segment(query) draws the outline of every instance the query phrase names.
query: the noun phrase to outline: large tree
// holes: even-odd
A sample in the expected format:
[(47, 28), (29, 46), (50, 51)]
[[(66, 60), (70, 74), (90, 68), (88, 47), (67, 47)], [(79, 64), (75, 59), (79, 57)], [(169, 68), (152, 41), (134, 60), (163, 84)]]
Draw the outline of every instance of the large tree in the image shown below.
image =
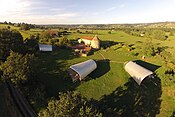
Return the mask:
[(27, 53), (34, 54), (38, 51), (39, 47), (38, 48), (39, 36), (38, 34), (36, 35), (32, 35), (28, 38), (26, 38), (24, 42), (25, 48)]
[(44, 31), (40, 33), (40, 39), (51, 39), (52, 37), (49, 30), (45, 31)]
[(153, 33), (153, 38), (160, 40), (165, 40), (167, 38), (165, 32), (161, 30), (154, 30)]
[(40, 111), (39, 113), (39, 117), (60, 117), (64, 116), (69, 117), (93, 117), (102, 116), (98, 111), (92, 104), (92, 102), (88, 102), (86, 99), (81, 97), (80, 94), (79, 94), (75, 92), (68, 92), (66, 93), (61, 93), (59, 97), (59, 100), (53, 100), (49, 101), (48, 106), (46, 109)]
[(0, 70), (3, 72), (2, 79), (5, 80), (9, 81), (16, 85), (21, 84), (19, 83), (23, 83), (29, 79), (34, 77), (34, 73), (32, 72), (34, 72), (35, 60), (36, 60), (34, 56), (35, 55), (25, 54), (27, 55), (22, 55), (11, 51), (10, 55), (5, 62), (1, 64)]
[(70, 45), (69, 42), (69, 40), (65, 37), (61, 37), (59, 40), (59, 45), (62, 46), (66, 46)]
[(21, 31), (22, 30), (26, 30), (24, 31), (29, 30), (30, 30), (30, 25), (25, 23), (22, 23), (20, 26)]
[(1, 59), (5, 60), (8, 55), (9, 57), (10, 50), (14, 51), (15, 52), (19, 52), (19, 53), (23, 52), (24, 46), (23, 42), (23, 38), (21, 34), (17, 31), (16, 30), (0, 29), (0, 59)]
[(155, 56), (155, 55), (160, 53), (162, 51), (160, 46), (159, 48), (158, 45), (157, 45), (153, 43), (151, 38), (148, 38), (144, 43), (142, 46), (142, 50), (144, 55), (149, 56)]

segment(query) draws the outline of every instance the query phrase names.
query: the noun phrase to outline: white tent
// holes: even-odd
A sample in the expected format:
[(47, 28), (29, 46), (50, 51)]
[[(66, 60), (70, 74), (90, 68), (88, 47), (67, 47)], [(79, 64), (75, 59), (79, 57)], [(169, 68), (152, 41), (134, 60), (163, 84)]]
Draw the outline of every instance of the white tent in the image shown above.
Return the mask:
[(52, 45), (40, 44), (39, 45), (39, 50), (42, 51), (52, 51)]
[(82, 80), (84, 78), (97, 68), (97, 65), (95, 61), (91, 59), (90, 60), (83, 62), (70, 66), (71, 69), (78, 73), (79, 77), (79, 80)]
[(153, 72), (135, 63), (131, 61), (127, 63), (126, 63), (124, 67), (125, 69), (130, 75), (137, 83), (139, 86), (141, 83), (144, 79), (152, 74), (153, 74)]

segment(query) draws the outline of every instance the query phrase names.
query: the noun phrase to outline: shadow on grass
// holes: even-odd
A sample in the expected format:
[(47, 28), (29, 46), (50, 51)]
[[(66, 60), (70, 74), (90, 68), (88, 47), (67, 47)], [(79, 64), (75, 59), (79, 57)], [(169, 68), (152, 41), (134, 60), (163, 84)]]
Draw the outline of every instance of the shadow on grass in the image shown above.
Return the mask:
[(110, 60), (108, 59), (104, 60), (100, 60), (96, 61), (97, 65), (97, 69), (92, 72), (89, 76), (90, 78), (94, 79), (98, 78), (102, 76), (108, 72), (110, 71)]
[(39, 81), (43, 83), (46, 87), (46, 91), (49, 98), (50, 97), (57, 96), (59, 92), (62, 92), (70, 90), (72, 85), (72, 82), (67, 73), (67, 62), (66, 64), (65, 60), (73, 59), (74, 57), (71, 52), (70, 50), (61, 50), (60, 48), (60, 50), (50, 53), (41, 53), (39, 57), (39, 62), (38, 73)]
[(123, 44), (123, 42), (119, 42), (109, 41), (101, 41), (100, 44), (101, 42), (100, 46), (101, 44), (101, 48), (105, 49), (109, 47), (113, 46), (117, 44)]
[(147, 69), (152, 71), (153, 72), (157, 70), (157, 69), (161, 67), (162, 66), (158, 66), (144, 61), (140, 60), (136, 60), (133, 62), (135, 62), (139, 65)]
[(84, 80), (80, 81), (78, 81), (72, 84), (74, 85), (70, 86), (72, 87), (72, 90), (79, 86), (80, 84), (91, 80), (94, 79), (98, 78), (102, 76), (108, 72), (110, 71), (110, 62), (107, 58), (106, 60), (100, 60), (96, 61), (97, 65), (97, 66), (96, 70), (95, 70), (87, 76), (86, 77)]
[[(100, 45), (101, 49), (105, 49), (110, 48), (110, 47), (115, 45), (120, 44), (120, 47), (116, 48), (115, 50), (122, 48), (122, 45), (124, 45), (124, 42), (120, 42), (110, 41), (100, 41)], [(92, 49), (90, 53), (87, 55), (94, 55), (95, 52), (99, 51), (99, 49)]]
[(128, 80), (130, 81), (128, 82), (122, 86), (119, 87), (109, 95), (104, 95), (100, 101), (99, 102), (99, 106), (101, 109), (101, 111), (104, 115), (106, 117), (110, 116), (111, 117), (154, 117), (160, 112), (161, 98), (160, 100), (162, 93), (161, 84), (161, 80), (157, 77), (151, 81), (150, 80), (150, 79), (144, 81), (142, 85), (140, 86), (139, 87), (133, 79)]
[(175, 111), (174, 111), (171, 116), (171, 117), (175, 117)]

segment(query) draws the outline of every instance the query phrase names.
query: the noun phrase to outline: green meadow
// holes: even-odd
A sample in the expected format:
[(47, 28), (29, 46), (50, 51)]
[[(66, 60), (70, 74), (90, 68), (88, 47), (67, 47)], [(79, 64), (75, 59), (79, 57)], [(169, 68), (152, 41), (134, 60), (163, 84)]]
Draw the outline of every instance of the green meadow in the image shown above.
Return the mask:
[[(116, 98), (121, 101), (119, 105), (125, 104), (128, 101), (124, 98), (129, 98), (131, 97), (127, 94), (129, 92), (135, 94), (134, 88), (138, 92), (139, 87), (133, 80), (125, 71), (123, 67), (125, 62), (130, 61), (139, 60), (160, 67), (154, 71), (159, 76), (161, 76), (157, 79), (160, 79), (159, 86), (153, 88), (159, 87), (159, 92), (153, 92), (151, 97), (144, 100), (148, 101), (148, 106), (151, 100), (154, 105), (145, 107), (145, 111), (149, 111), (149, 109), (153, 109), (157, 112), (157, 116), (171, 116), (171, 115), (175, 109), (174, 104), (175, 106), (175, 88), (174, 83), (170, 81), (166, 78), (161, 75), (164, 71), (166, 65), (164, 63), (162, 58), (158, 55), (151, 57), (146, 57), (145, 60), (142, 60), (142, 56), (144, 55), (139, 47), (142, 47), (146, 40), (147, 39), (143, 37), (139, 37), (131, 36), (125, 33), (120, 31), (115, 31), (111, 33), (113, 34), (108, 34), (108, 31), (101, 30), (97, 30), (96, 32), (102, 42), (105, 41), (112, 41), (116, 42), (116, 44), (105, 49), (101, 49), (95, 52), (91, 55), (87, 57), (79, 57), (73, 56), (70, 50), (60, 49), (50, 53), (42, 53), (39, 57), (41, 62), (40, 67), (40, 71), (39, 75), (40, 81), (46, 85), (46, 89), (50, 97), (58, 95), (58, 92), (63, 92), (73, 90), (80, 92), (84, 96), (89, 99), (94, 99), (100, 102), (107, 96), (111, 96), (114, 92), (116, 93), (121, 88), (123, 92), (127, 91), (127, 93), (122, 94), (121, 98), (118, 98), (119, 95), (114, 96), (109, 103), (114, 103), (112, 100)], [(72, 83), (66, 71), (69, 67), (71, 65), (88, 60), (88, 59), (101, 60), (105, 59), (109, 62), (101, 62), (97, 63), (98, 66), (96, 70), (89, 75), (86, 80), (78, 83)], [(160, 43), (160, 46), (168, 46), (167, 51), (173, 54), (174, 50), (173, 43), (175, 44), (174, 37), (170, 37), (167, 41), (160, 41), (153, 39), (154, 44)], [(73, 39), (80, 38), (83, 36), (94, 36), (94, 34), (80, 34), (74, 33), (67, 36), (68, 39)], [(133, 45), (134, 50), (128, 51), (128, 45)], [(151, 84), (147, 83), (149, 89), (147, 91), (151, 91), (152, 89)], [(152, 108), (156, 105), (160, 106), (157, 108)], [(130, 87), (126, 85), (133, 83)], [(132, 103), (132, 100), (125, 105)], [(136, 56), (134, 54), (136, 53), (140, 53)], [(157, 97), (153, 95), (160, 95)], [(158, 100), (157, 104), (155, 100)], [(149, 97), (149, 92), (147, 94)], [(139, 103), (144, 103), (143, 101)], [(133, 98), (132, 94), (131, 98)], [(153, 100), (151, 98), (153, 96)]]
[[(166, 65), (163, 59), (160, 55), (156, 55), (151, 57), (146, 57), (143, 61), (142, 59), (143, 53), (141, 49), (145, 42), (146, 42), (147, 38), (143, 37), (138, 37), (129, 35), (121, 31), (114, 30), (110, 35), (108, 30), (94, 30), (94, 34), (84, 34), (72, 33), (66, 36), (69, 40), (80, 38), (84, 36), (93, 36), (97, 33), (101, 43), (109, 41), (116, 43), (108, 47), (93, 52), (93, 54), (87, 57), (78, 57), (73, 55), (71, 50), (67, 49), (57, 49), (52, 52), (43, 52), (38, 55), (39, 60), (38, 75), (39, 81), (43, 83), (46, 87), (46, 91), (49, 98), (58, 96), (59, 92), (74, 91), (78, 91), (82, 95), (88, 99), (93, 99), (98, 101), (103, 106), (105, 105), (113, 109), (118, 109), (119, 108), (124, 110), (124, 105), (127, 105), (128, 113), (133, 113), (140, 108), (145, 108), (145, 110), (139, 110), (142, 112), (147, 116), (152, 116), (156, 111), (156, 116), (160, 117), (171, 116), (175, 109), (175, 89), (174, 80), (169, 79), (163, 75)], [(152, 66), (159, 66), (153, 72), (158, 75), (155, 80), (156, 84), (149, 82), (145, 81), (146, 89), (142, 86), (138, 86), (135, 82), (124, 69), (124, 63), (128, 61), (139, 61), (142, 63), (148, 63), (145, 67), (152, 69)], [(68, 75), (67, 70), (71, 65), (88, 60), (93, 59), (97, 61), (98, 66), (96, 70), (91, 73), (85, 80), (77, 83), (73, 83)], [(162, 47), (166, 46), (165, 50), (171, 53), (173, 58), (175, 58), (174, 54), (175, 50), (174, 46), (175, 44), (175, 36), (170, 36), (167, 40), (163, 41), (152, 39), (152, 42)], [(39, 33), (43, 30), (33, 29), (29, 31), (20, 31), (24, 39), (35, 33)], [(9, 26), (13, 29), (19, 29), (15, 27)], [(133, 49), (129, 50), (130, 48), (130, 44)], [(3, 102), (1, 98), (0, 97), (0, 102)], [(2, 24), (0, 27), (4, 27)], [(137, 99), (138, 102), (134, 101)]]

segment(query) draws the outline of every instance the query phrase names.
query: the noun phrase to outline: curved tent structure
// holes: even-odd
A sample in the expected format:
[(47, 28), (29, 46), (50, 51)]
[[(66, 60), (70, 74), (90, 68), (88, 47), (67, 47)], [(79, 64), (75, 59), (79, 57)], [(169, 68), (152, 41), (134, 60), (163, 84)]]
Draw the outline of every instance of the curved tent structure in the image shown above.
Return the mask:
[(39, 50), (42, 51), (52, 51), (52, 45), (40, 44), (39, 45)]
[(127, 63), (126, 63), (124, 67), (125, 69), (135, 81), (136, 81), (139, 86), (143, 80), (147, 77), (153, 74), (153, 72), (139, 65), (138, 64), (131, 61)]
[[(82, 80), (84, 78), (97, 68), (97, 65), (95, 61), (91, 59), (89, 60), (88, 60), (84, 62), (83, 62), (70, 66), (70, 69), (68, 71), (70, 75), (72, 78), (73, 82), (77, 80), (77, 79)], [(77, 73), (72, 73), (75, 72)]]

